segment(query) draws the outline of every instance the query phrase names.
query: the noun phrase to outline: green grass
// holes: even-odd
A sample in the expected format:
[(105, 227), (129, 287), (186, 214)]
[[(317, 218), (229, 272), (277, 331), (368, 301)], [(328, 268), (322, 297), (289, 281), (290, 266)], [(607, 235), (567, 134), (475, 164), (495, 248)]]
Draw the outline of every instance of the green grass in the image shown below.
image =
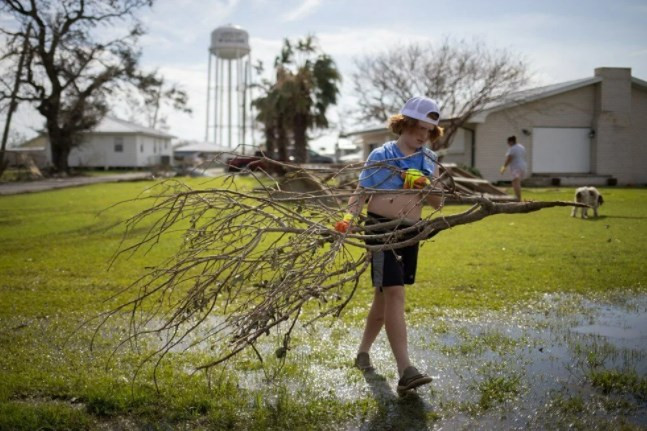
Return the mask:
[[(606, 201), (600, 210), (601, 218), (584, 220), (569, 217), (570, 208), (552, 208), (529, 214), (493, 216), (479, 222), (454, 228), (440, 233), (432, 242), (424, 244), (421, 250), (416, 287), (408, 291), (408, 303), (418, 307), (470, 307), (498, 309), (523, 301), (536, 299), (545, 293), (563, 292), (589, 294), (605, 294), (615, 291), (644, 290), (647, 272), (643, 264), (647, 254), (647, 189), (601, 189)], [(538, 200), (572, 200), (573, 189), (538, 189), (525, 191), (524, 198)], [(454, 212), (465, 208), (449, 207), (446, 212)]]
[[(289, 360), (275, 383), (255, 390), (240, 390), (238, 373), (259, 371), (253, 355), (213, 372), (207, 385), (205, 375), (192, 375), (182, 371), (205, 359), (208, 353), (175, 354), (161, 364), (158, 375), (159, 393), (151, 381), (152, 366), (145, 366), (135, 383), (131, 378), (141, 358), (136, 351), (123, 350), (107, 363), (114, 342), (121, 334), (116, 326), (101, 332), (94, 350), (89, 352), (90, 328), (72, 334), (81, 321), (117, 303), (105, 300), (176, 250), (179, 241), (173, 237), (148, 252), (120, 258), (112, 268), (107, 265), (120, 244), (122, 229), (117, 222), (149, 206), (152, 201), (134, 201), (110, 208), (113, 204), (136, 197), (154, 182), (106, 184), (0, 198), (0, 352), (0, 429), (88, 429), (123, 416), (139, 423), (190, 424), (190, 428), (273, 429), (331, 429), (354, 418), (368, 417), (382, 408), (370, 397), (345, 402), (308, 386), (287, 392), (281, 376), (289, 376), (290, 381), (307, 381), (307, 372)], [(598, 219), (584, 220), (569, 218), (569, 208), (550, 209), (531, 214), (493, 216), (484, 221), (443, 232), (421, 248), (417, 284), (407, 291), (408, 315), (414, 321), (451, 309), (470, 311), (502, 309), (540, 300), (545, 293), (576, 293), (592, 296), (645, 290), (647, 247), (647, 189), (604, 188), (605, 204)], [(479, 388), (481, 408), (488, 408), (518, 393), (517, 381), (486, 379)], [(345, 323), (356, 326), (363, 319), (372, 293), (366, 273), (356, 296), (343, 316)], [(478, 339), (465, 339), (458, 349), (467, 354), (515, 346), (502, 334), (492, 333)], [(622, 382), (602, 375), (598, 388), (644, 395), (644, 382)], [(523, 191), (526, 198), (542, 200), (572, 200), (573, 189), (538, 189)], [(218, 181), (185, 180), (195, 187), (216, 186)], [(333, 353), (319, 352), (322, 362), (339, 362)], [(236, 186), (249, 187), (250, 178), (238, 178)], [(445, 214), (456, 213), (466, 207), (447, 207)], [(346, 331), (336, 331), (333, 338), (348, 336)]]
[(593, 386), (600, 389), (605, 394), (614, 393), (627, 394), (631, 394), (644, 402), (647, 400), (647, 378), (641, 377), (634, 371), (628, 371), (624, 372), (615, 370), (593, 370), (590, 376)]
[(9, 430), (20, 431), (24, 430), (29, 431), (39, 429), (47, 429), (56, 430), (60, 429), (73, 430), (89, 430), (92, 423), (91, 417), (83, 411), (68, 405), (54, 402), (40, 403), (13, 402), (0, 403), (0, 428)]

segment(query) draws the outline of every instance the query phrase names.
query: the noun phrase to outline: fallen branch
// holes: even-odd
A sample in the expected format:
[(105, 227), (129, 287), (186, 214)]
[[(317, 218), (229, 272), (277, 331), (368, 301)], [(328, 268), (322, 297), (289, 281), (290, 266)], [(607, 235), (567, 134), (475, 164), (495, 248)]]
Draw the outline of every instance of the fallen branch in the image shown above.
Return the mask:
[[(332, 225), (344, 212), (341, 207), (329, 204), (331, 195), (341, 202), (346, 202), (352, 192), (343, 192), (345, 184), (322, 184), (319, 190), (297, 192), (280, 190), (280, 182), (262, 172), (247, 172), (256, 182), (255, 190), (238, 190), (230, 177), (222, 188), (194, 190), (181, 183), (169, 181), (162, 184), (163, 192), (153, 196), (154, 205), (126, 221), (126, 237), (130, 237), (142, 225), (149, 223), (146, 232), (132, 245), (122, 247), (115, 257), (157, 244), (166, 233), (181, 231), (183, 240), (177, 252), (164, 264), (154, 268), (125, 290), (136, 292), (133, 298), (101, 316), (100, 327), (113, 316), (130, 312), (130, 332), (121, 345), (145, 335), (160, 335), (163, 341), (148, 359), (157, 358), (157, 364), (169, 352), (207, 344), (216, 352), (213, 360), (197, 365), (196, 370), (209, 368), (229, 360), (273, 331), (283, 339), (280, 355), (285, 355), (289, 349), (290, 336), (298, 319), (305, 314), (309, 325), (326, 316), (339, 316), (352, 298), (360, 278), (369, 266), (368, 256), (372, 251), (393, 249), (425, 240), (441, 231), (498, 214), (520, 214), (558, 206), (583, 206), (569, 201), (496, 203), (484, 197), (459, 195), (450, 180), (449, 187), (438, 181), (425, 190), (402, 191), (417, 199), (422, 194), (437, 194), (472, 207), (458, 214), (443, 217), (435, 212), (414, 223), (403, 220), (395, 220), (366, 227), (359, 223), (344, 235), (334, 231)], [(330, 181), (362, 168), (358, 165), (326, 176)], [(376, 233), (381, 229), (399, 227), (396, 233)], [(388, 193), (382, 190), (364, 190), (369, 195)], [(312, 181), (317, 172), (300, 172)], [(368, 245), (366, 240), (379, 240), (383, 245)], [(284, 170), (296, 171), (295, 166), (281, 165)]]

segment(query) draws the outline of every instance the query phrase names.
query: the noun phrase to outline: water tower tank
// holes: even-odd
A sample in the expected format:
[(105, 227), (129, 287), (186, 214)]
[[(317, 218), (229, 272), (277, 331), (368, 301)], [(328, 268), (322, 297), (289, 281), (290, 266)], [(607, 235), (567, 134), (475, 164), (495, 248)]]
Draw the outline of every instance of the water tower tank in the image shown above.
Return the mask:
[(238, 26), (232, 25), (227, 25), (215, 29), (211, 34), (211, 43), (210, 50), (212, 54), (220, 58), (227, 59), (236, 59), (241, 58), (250, 53), (249, 37), (248, 32)]

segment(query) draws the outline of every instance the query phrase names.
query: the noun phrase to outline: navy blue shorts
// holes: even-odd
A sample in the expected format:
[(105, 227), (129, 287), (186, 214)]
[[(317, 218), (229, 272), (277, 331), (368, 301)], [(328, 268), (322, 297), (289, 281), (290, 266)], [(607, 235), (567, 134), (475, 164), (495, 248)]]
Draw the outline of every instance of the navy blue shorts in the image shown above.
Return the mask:
[[(419, 243), (392, 250), (376, 251), (372, 251), (371, 266), (371, 273), (373, 286), (381, 290), (383, 287), (413, 284), (415, 281)], [(391, 221), (391, 219), (369, 212), (365, 226)], [(366, 234), (380, 234), (393, 232), (392, 227), (384, 230), (370, 231)], [(367, 240), (366, 243), (370, 245), (379, 245), (384, 243), (383, 241)], [(407, 238), (399, 238), (394, 241), (402, 241)], [(407, 226), (403, 226), (398, 229), (402, 229)]]

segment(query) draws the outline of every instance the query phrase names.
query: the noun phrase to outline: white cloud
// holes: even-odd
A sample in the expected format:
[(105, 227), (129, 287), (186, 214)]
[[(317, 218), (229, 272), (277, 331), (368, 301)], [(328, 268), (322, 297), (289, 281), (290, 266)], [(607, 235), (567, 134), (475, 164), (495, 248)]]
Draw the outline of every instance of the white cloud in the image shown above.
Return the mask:
[(309, 15), (315, 11), (319, 6), (321, 4), (321, 0), (304, 0), (302, 4), (295, 9), (284, 14), (282, 18), (285, 21), (295, 21), (303, 18)]
[(413, 32), (405, 33), (398, 29), (352, 28), (354, 29), (339, 29), (333, 33), (321, 33), (317, 35), (322, 49), (328, 54), (335, 58), (340, 57), (353, 57), (377, 52), (398, 44), (414, 42), (429, 42), (434, 40), (427, 35)]
[(175, 0), (155, 3), (153, 13), (142, 18), (150, 33), (160, 33), (169, 35), (181, 42), (193, 41), (200, 33), (214, 29), (218, 26), (226, 24), (237, 10), (240, 0), (219, 0), (206, 2), (202, 0)]
[(170, 132), (181, 139), (189, 139), (200, 140), (204, 139), (206, 108), (207, 74), (207, 63), (205, 58), (204, 63), (189, 64), (181, 67), (172, 67), (164, 66), (160, 68), (160, 72), (171, 82), (179, 84), (182, 89), (186, 91), (189, 97), (189, 105), (193, 112), (189, 115), (175, 112), (167, 112), (168, 116), (168, 123), (170, 127)]

